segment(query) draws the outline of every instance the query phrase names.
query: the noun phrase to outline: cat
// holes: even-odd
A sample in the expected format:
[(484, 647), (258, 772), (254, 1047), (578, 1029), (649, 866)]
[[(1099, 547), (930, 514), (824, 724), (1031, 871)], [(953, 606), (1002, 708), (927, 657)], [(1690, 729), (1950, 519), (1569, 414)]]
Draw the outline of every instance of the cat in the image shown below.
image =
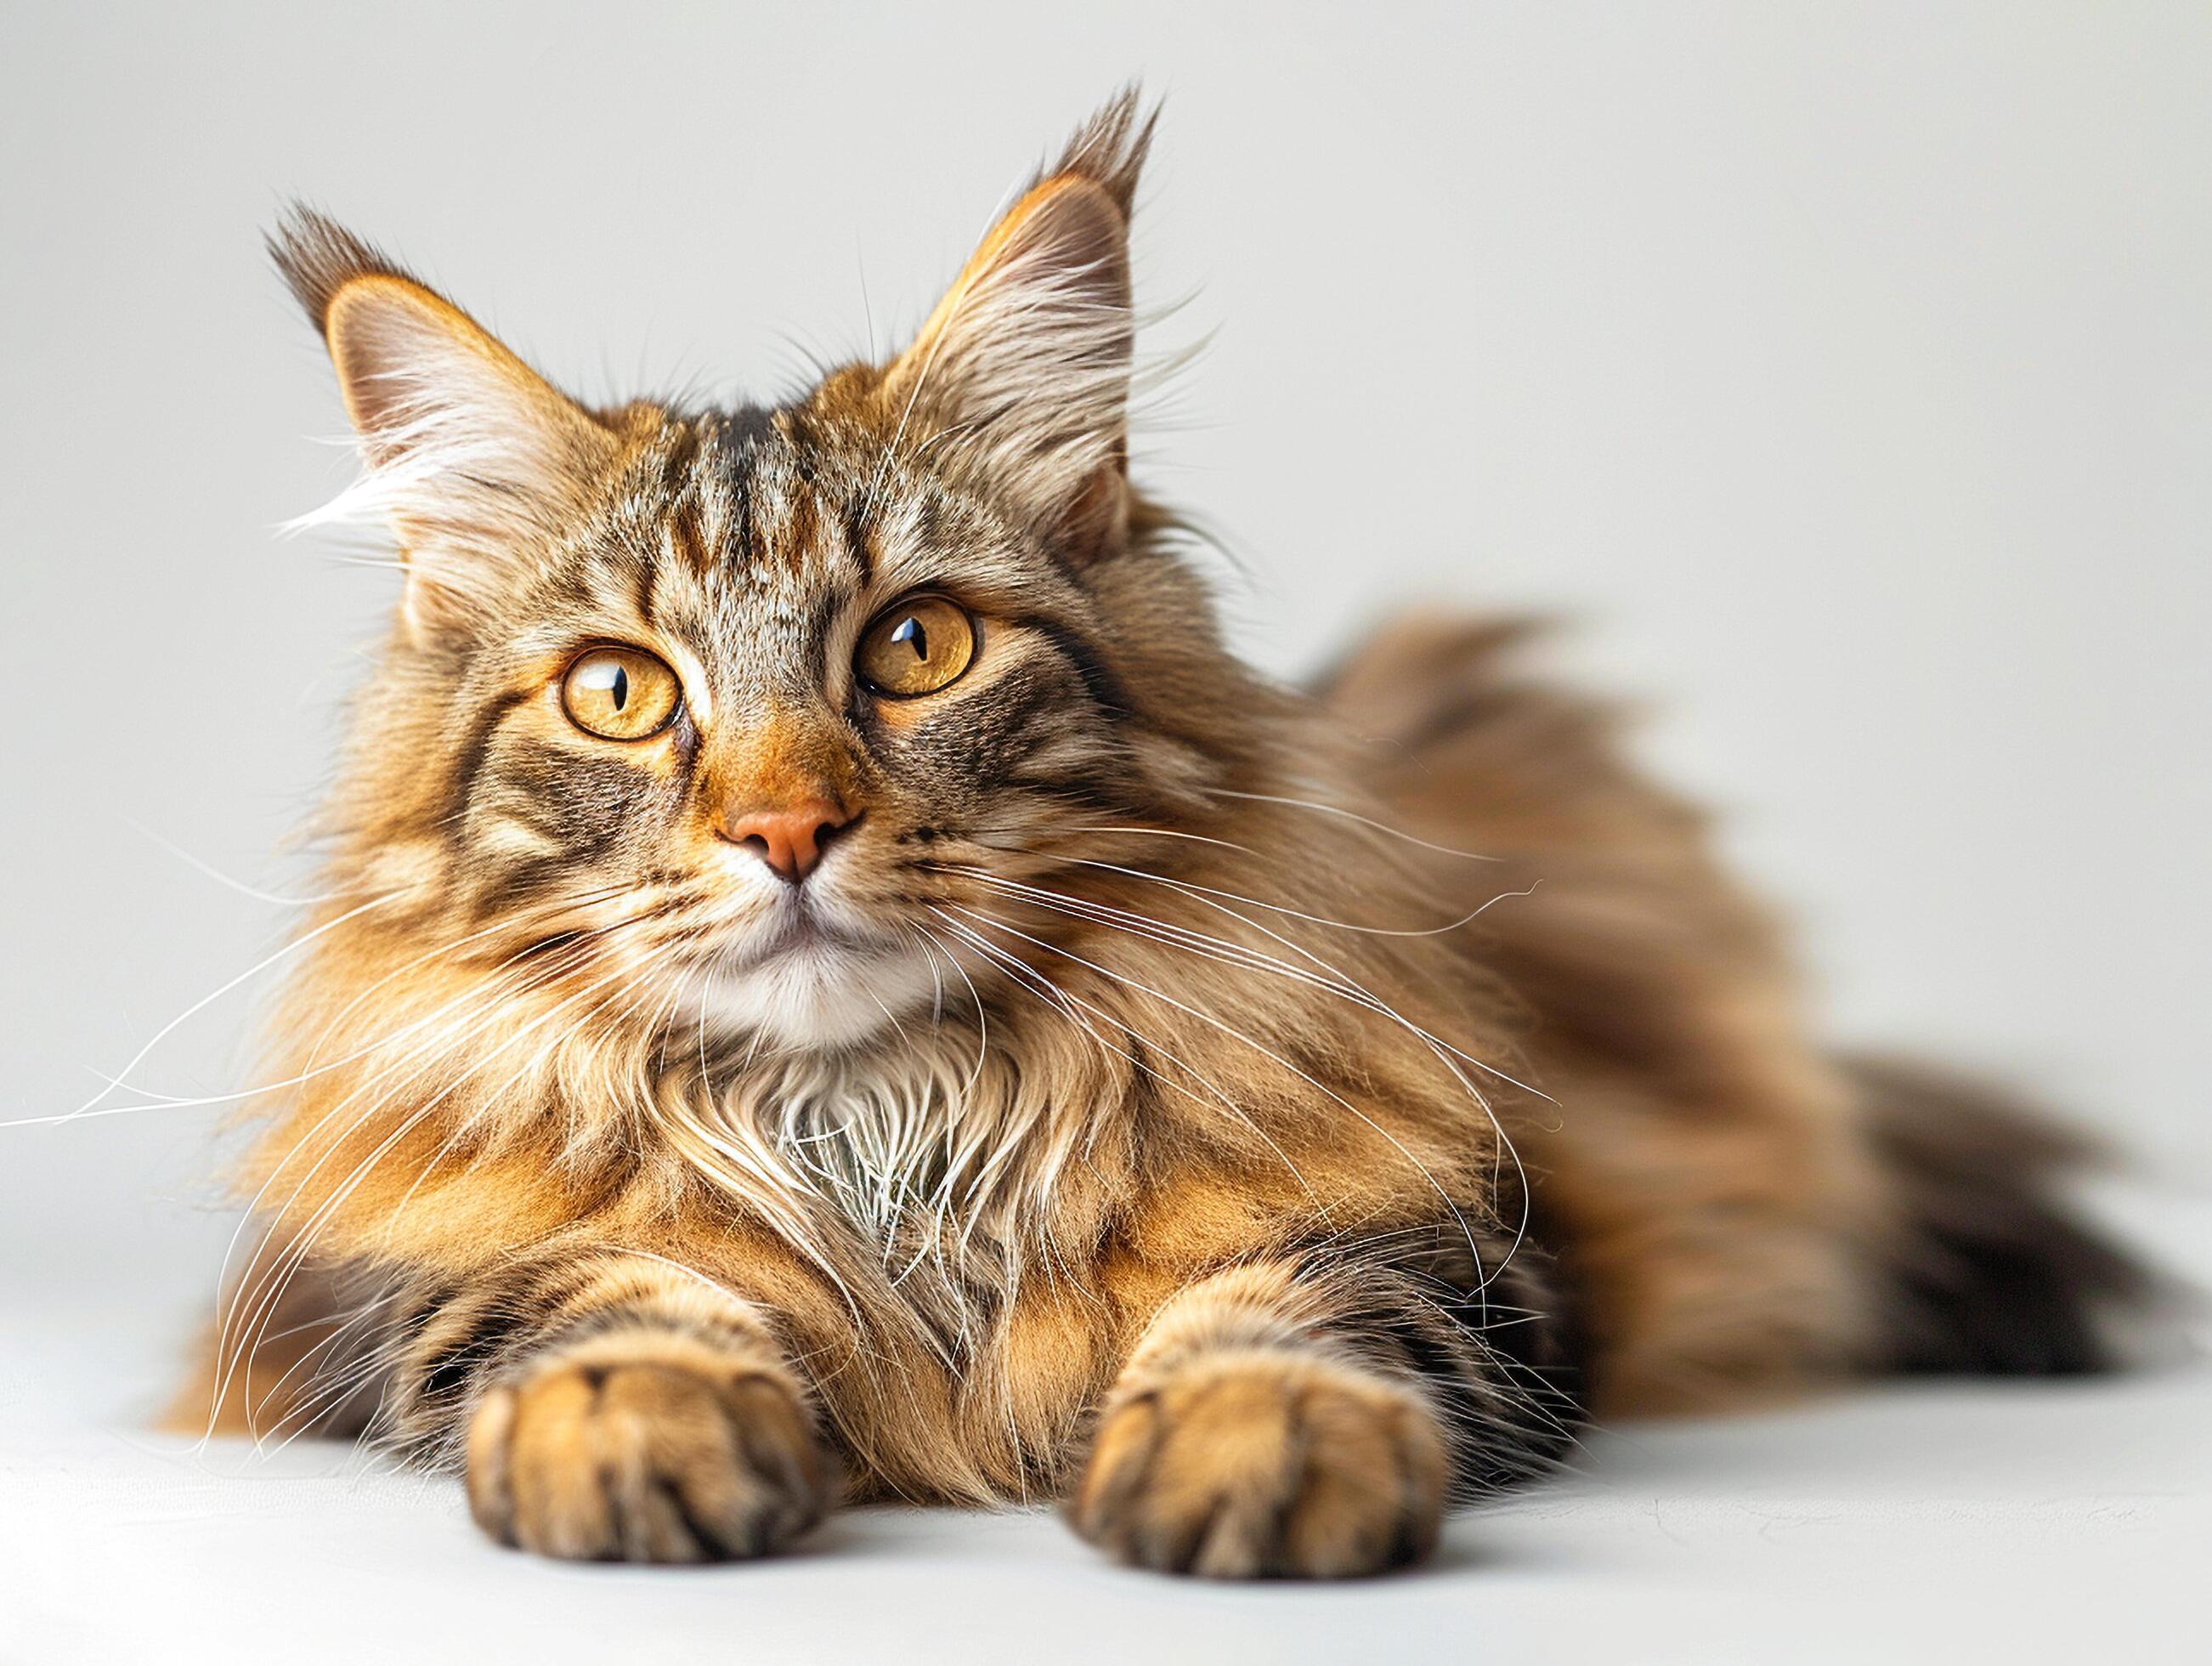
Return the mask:
[(322, 821), (331, 882), (276, 1009), (244, 1184), (252, 1245), (173, 1416), (207, 1429), (362, 1437), (464, 1478), (472, 1517), (495, 1539), (551, 1556), (681, 1563), (756, 1556), (792, 1543), (839, 1500), (1060, 1501), (1075, 1532), (1127, 1563), (1211, 1576), (1360, 1576), (1428, 1554), (1445, 1511), (1553, 1466), (1588, 1420), (1766, 1405), (1885, 1371), (2077, 1372), (2110, 1364), (2103, 1318), (2140, 1287), (2134, 1266), (2065, 1210), (2054, 1188), (2075, 1145), (1968, 1083), (1822, 1049), (1766, 915), (1714, 860), (1701, 818), (1623, 761), (1607, 709), (1528, 675), (1525, 624), (1430, 615), (1388, 627), (1303, 691), (1261, 678), (1225, 651), (1187, 526), (1130, 482), (1131, 204), (1155, 119), (1130, 89), (1095, 114), (996, 224), (908, 346), (775, 406), (585, 408), (371, 245), (302, 208), (270, 240), (276, 262), (329, 348), (365, 469), (325, 516), (390, 529), (404, 579)]

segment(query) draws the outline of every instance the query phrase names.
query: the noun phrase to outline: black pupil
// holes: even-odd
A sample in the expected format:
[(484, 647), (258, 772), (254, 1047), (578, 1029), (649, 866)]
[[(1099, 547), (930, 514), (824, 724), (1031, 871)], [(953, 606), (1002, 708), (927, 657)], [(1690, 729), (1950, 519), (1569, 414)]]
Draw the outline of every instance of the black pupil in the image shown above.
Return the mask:
[(917, 660), (927, 660), (928, 653), (925, 630), (918, 618), (909, 616), (900, 623), (890, 635), (890, 641), (908, 643), (912, 648)]
[(618, 711), (626, 708), (629, 689), (629, 680), (626, 670), (617, 664), (609, 690), (615, 708)]

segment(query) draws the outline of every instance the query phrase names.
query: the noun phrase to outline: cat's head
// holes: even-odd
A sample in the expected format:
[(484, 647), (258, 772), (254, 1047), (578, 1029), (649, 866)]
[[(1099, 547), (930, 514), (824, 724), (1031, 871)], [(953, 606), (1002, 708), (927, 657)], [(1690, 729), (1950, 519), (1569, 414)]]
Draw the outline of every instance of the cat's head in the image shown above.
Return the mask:
[(974, 921), (1081, 860), (1102, 829), (1175, 826), (1196, 814), (1231, 757), (1247, 684), (1221, 654), (1206, 597), (1127, 477), (1133, 330), (1127, 237), (1132, 195), (1150, 131), (1130, 94), (1095, 117), (991, 232), (908, 347), (884, 365), (850, 365), (777, 406), (690, 411), (649, 402), (593, 411), (560, 392), (458, 308), (329, 221), (300, 212), (274, 241), (278, 264), (326, 339), (367, 465), (337, 512), (389, 525), (405, 569), (398, 625), (369, 683), (341, 813), (362, 860), (451, 903), (448, 932), (500, 950), (555, 940), (618, 983), (635, 1012), (788, 1047), (847, 1047), (929, 1004), (950, 980), (994, 975)]

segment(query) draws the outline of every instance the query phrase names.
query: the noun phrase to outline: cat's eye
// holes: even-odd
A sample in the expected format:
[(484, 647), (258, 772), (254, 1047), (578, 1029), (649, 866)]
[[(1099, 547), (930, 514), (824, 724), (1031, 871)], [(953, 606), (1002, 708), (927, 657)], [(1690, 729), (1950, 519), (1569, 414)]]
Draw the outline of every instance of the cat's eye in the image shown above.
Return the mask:
[(563, 710), (576, 727), (602, 739), (627, 741), (647, 739), (667, 727), (681, 702), (681, 686), (672, 669), (653, 655), (634, 648), (604, 646), (587, 650), (572, 663), (563, 676), (561, 690)]
[(942, 690), (963, 673), (974, 658), (977, 643), (976, 627), (963, 608), (943, 596), (924, 595), (908, 598), (877, 617), (863, 633), (855, 656), (855, 667), (863, 683), (875, 694), (890, 698), (910, 698)]

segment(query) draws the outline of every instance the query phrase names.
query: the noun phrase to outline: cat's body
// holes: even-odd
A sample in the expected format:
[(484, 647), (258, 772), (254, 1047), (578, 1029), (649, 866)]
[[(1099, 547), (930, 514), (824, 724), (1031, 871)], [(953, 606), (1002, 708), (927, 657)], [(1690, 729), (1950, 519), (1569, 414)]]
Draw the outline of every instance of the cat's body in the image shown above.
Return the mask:
[(1601, 714), (1522, 678), (1508, 629), (1408, 625), (1346, 662), (1314, 698), (1272, 687), (1225, 654), (1174, 524), (1126, 483), (1127, 216), (1144, 135), (1127, 100), (1105, 112), (1001, 222), (908, 352), (772, 410), (581, 411), (441, 301), (325, 222), (295, 224), (279, 258), (331, 344), (369, 463), (368, 500), (400, 531), (410, 585), (329, 818), (334, 888), (277, 1019), (269, 1118), (249, 1169), (259, 1237), (180, 1416), (240, 1427), (362, 1431), (465, 1468), (486, 1529), (550, 1554), (682, 1560), (772, 1548), (846, 1494), (963, 1501), (1068, 1497), (1078, 1529), (1129, 1560), (1216, 1572), (1358, 1572), (1421, 1553), (1445, 1498), (1510, 1483), (1559, 1454), (1583, 1414), (1706, 1409), (1778, 1397), (1892, 1366), (2083, 1369), (2099, 1359), (2089, 1311), (2125, 1271), (2042, 1200), (2049, 1147), (1950, 1091), (1831, 1061), (1811, 1041), (1766, 923), (1712, 863), (1698, 819), (1623, 766)]

